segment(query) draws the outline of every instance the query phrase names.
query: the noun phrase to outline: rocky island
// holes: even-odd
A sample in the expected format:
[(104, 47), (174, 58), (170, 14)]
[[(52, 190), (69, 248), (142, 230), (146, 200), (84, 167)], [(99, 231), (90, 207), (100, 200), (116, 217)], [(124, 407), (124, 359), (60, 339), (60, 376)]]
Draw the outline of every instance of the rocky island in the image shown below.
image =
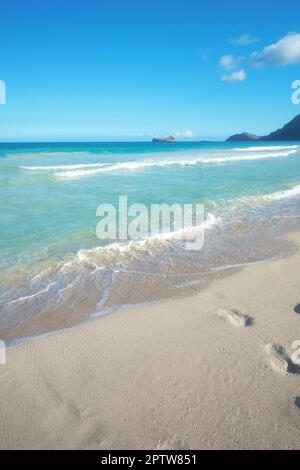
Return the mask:
[(152, 142), (176, 142), (176, 138), (173, 136), (167, 136), (169, 137), (161, 138), (154, 138), (153, 137)]

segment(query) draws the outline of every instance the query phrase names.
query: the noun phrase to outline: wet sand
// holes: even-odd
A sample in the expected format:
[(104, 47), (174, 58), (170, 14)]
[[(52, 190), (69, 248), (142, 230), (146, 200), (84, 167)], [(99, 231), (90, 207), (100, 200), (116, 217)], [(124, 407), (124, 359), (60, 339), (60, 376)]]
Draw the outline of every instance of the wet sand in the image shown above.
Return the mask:
[(299, 278), (300, 256), (300, 234), (294, 234), (289, 237), (298, 247), (297, 252), (284, 259), (249, 266), (230, 276), (214, 281), (204, 290), (195, 296), (125, 309), (80, 326), (23, 343), (7, 351), (7, 364), (0, 366), (0, 448), (5, 449), (76, 448), (119, 449), (300, 449), (300, 367), (294, 362), (296, 350), (292, 346), (295, 341), (300, 339), (300, 287)]

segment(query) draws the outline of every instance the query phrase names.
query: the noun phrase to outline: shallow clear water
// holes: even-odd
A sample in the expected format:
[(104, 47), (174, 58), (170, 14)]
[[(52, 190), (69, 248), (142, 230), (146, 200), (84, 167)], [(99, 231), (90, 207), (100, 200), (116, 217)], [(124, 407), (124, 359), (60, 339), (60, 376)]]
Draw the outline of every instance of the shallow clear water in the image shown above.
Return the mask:
[[(204, 284), (224, 268), (279, 255), (285, 247), (276, 239), (280, 234), (297, 226), (300, 214), (300, 147), (294, 143), (244, 143), (240, 144), (218, 143), (95, 143), (89, 144), (0, 144), (0, 245), (1, 249), (0, 270), (0, 324), (2, 337), (12, 339), (72, 325), (96, 315), (105, 313), (123, 305), (160, 299), (193, 291)], [(145, 233), (143, 242), (131, 242), (100, 241), (96, 236), (96, 226), (99, 220), (95, 212), (100, 203), (112, 203), (117, 207), (119, 195), (126, 195), (129, 203), (142, 203), (149, 207), (154, 203), (204, 203), (207, 220), (204, 249), (198, 252), (187, 252), (183, 243), (160, 236), (150, 240)]]

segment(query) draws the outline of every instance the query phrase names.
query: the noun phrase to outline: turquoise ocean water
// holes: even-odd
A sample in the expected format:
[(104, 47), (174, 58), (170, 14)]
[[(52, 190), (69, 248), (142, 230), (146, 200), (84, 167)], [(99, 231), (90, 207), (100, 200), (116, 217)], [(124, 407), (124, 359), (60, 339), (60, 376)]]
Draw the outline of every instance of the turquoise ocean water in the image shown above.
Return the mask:
[[(1, 247), (0, 270), (0, 337), (11, 340), (73, 325), (97, 315), (108, 313), (121, 306), (166, 298), (195, 291), (224, 269), (280, 255), (284, 249), (279, 240), (280, 234), (298, 227), (300, 212), (300, 144), (288, 143), (164, 143), (0, 144), (0, 243)], [(126, 195), (129, 203), (143, 203), (148, 207), (154, 203), (204, 203), (207, 218), (204, 249), (198, 252), (187, 252), (182, 243), (165, 237), (147, 238), (146, 234), (141, 242), (100, 241), (96, 236), (97, 215), (96, 210), (100, 203), (118, 204), (119, 195)]]

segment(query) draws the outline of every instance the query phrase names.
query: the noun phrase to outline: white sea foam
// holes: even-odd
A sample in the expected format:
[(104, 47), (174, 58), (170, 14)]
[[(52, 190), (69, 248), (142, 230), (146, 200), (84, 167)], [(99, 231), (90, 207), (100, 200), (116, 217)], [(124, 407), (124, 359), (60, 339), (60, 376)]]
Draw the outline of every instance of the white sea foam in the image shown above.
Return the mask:
[(220, 157), (208, 158), (202, 160), (202, 163), (222, 163), (229, 162), (244, 161), (264, 159), (269, 158), (282, 157), (286, 157), (295, 153), (296, 153), (296, 150), (288, 150), (290, 151), (272, 152), (268, 152), (251, 155), (246, 154), (246, 155), (240, 154), (242, 155), (236, 156), (224, 156)]
[(16, 299), (10, 301), (5, 305), (8, 305), (23, 301), (29, 300), (38, 296), (48, 291), (49, 291), (50, 288), (56, 284), (54, 282), (50, 282), (46, 287), (41, 290), (29, 295), (20, 297)]
[(292, 188), (285, 190), (273, 193), (269, 195), (265, 196), (266, 199), (274, 201), (288, 198), (292, 198), (300, 195), (300, 185), (297, 185)]
[(81, 163), (83, 164), (65, 165), (44, 166), (21, 166), (18, 168), (33, 171), (49, 171), (53, 170), (57, 171), (62, 170), (72, 170), (86, 168), (98, 168), (104, 166), (108, 164), (102, 163), (85, 163), (87, 164)]
[(29, 152), (11, 153), (6, 155), (9, 157), (39, 157), (64, 156), (68, 155), (73, 156), (86, 156), (91, 155), (94, 153), (87, 151), (79, 151), (65, 150), (61, 150), (63, 151), (43, 152)]
[(299, 145), (291, 145), (287, 146), (259, 146), (247, 147), (243, 148), (243, 147), (234, 148), (233, 150), (235, 151), (252, 152), (266, 150), (266, 151), (281, 150), (292, 149), (296, 149), (300, 147)]
[(106, 165), (98, 168), (93, 164), (91, 169), (74, 169), (62, 172), (55, 172), (54, 176), (61, 178), (79, 178), (83, 176), (88, 176), (106, 172), (125, 171), (136, 170), (153, 167), (159, 167), (179, 165), (180, 166), (190, 166), (200, 164), (220, 164), (230, 162), (232, 163), (240, 161), (254, 160), (279, 157), (286, 157), (297, 152), (293, 149), (291, 150), (276, 152), (271, 151), (252, 155), (253, 154), (242, 154), (234, 156), (228, 155), (223, 155), (219, 157), (201, 157), (185, 159), (169, 159), (145, 161), (133, 161), (116, 163), (111, 165)]
[(101, 246), (90, 249), (85, 249), (79, 250), (76, 257), (79, 262), (86, 262), (94, 267), (101, 268), (105, 265), (126, 259), (131, 256), (135, 257), (142, 256), (146, 253), (151, 254), (158, 253), (173, 242), (178, 240), (189, 241), (194, 240), (201, 230), (211, 230), (213, 227), (221, 222), (220, 218), (211, 213), (207, 213), (206, 220), (200, 225), (185, 227), (176, 231), (164, 232), (146, 237), (140, 240), (132, 240), (127, 243), (123, 242), (114, 242), (105, 246)]
[(86, 170), (79, 170), (62, 172), (58, 172), (54, 173), (54, 176), (62, 178), (77, 178), (83, 176), (87, 176), (105, 172), (112, 172), (122, 170), (136, 170), (145, 168), (150, 167), (158, 166), (158, 167), (178, 164), (183, 165), (187, 164), (186, 162), (178, 160), (158, 160), (156, 161), (142, 161), (122, 162), (110, 165), (100, 168), (94, 168)]
[[(242, 196), (235, 199), (223, 200), (223, 206), (231, 209), (229, 211), (234, 211), (246, 206), (253, 205), (258, 205), (267, 203), (265, 202), (279, 201), (285, 199), (293, 198), (299, 196), (300, 196), (300, 184), (293, 187), (285, 190), (284, 190), (266, 194), (259, 194), (248, 196)], [(224, 207), (222, 210), (224, 211)], [(292, 217), (295, 218), (295, 216)]]

